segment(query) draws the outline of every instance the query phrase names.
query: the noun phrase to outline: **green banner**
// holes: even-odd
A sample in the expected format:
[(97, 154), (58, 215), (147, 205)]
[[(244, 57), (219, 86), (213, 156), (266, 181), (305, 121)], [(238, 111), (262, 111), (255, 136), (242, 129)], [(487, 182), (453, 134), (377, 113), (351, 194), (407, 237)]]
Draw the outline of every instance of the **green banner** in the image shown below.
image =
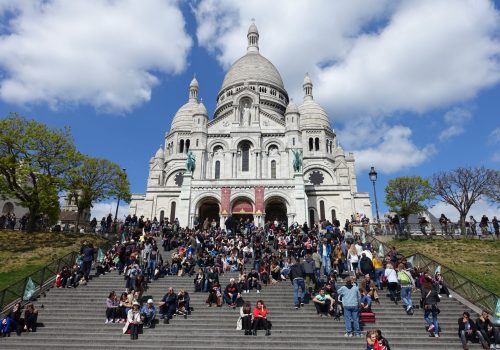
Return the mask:
[(27, 301), (31, 299), (35, 292), (36, 288), (36, 286), (31, 277), (28, 277), (28, 278), (24, 292), (23, 296), (23, 300)]
[(97, 262), (98, 262), (102, 263), (105, 257), (104, 253), (101, 248), (98, 249), (97, 258)]
[(497, 301), (495, 311), (493, 317), (493, 321), (492, 321), (495, 326), (500, 326), (500, 297)]

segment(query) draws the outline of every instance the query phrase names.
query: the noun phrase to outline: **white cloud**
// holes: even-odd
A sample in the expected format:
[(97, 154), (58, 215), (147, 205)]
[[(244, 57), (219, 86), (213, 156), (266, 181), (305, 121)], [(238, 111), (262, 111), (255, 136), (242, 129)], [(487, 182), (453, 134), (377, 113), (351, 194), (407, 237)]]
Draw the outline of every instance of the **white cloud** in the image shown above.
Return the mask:
[(439, 141), (444, 141), (448, 140), (453, 137), (461, 134), (465, 131), (464, 126), (466, 123), (472, 119), (472, 115), (470, 111), (463, 108), (456, 107), (448, 111), (444, 116), (444, 122), (449, 126), (441, 132), (439, 136)]
[[(492, 3), (486, 0), (474, 0), (370, 1), (350, 1), (346, 2), (322, 1), (224, 1), (202, 0), (195, 9), (198, 25), (197, 36), (200, 44), (215, 53), (225, 68), (245, 53), (247, 28), (251, 17), (255, 17), (261, 35), (260, 42), (261, 52), (273, 62), (284, 76), (288, 88), (292, 94), (300, 94), (303, 75), (306, 70), (313, 74), (314, 92), (320, 102), (339, 120), (363, 117), (367, 115), (385, 115), (400, 111), (423, 112), (438, 107), (446, 106), (472, 98), (482, 89), (500, 81), (500, 42), (494, 38), (500, 26), (499, 16)], [(281, 20), (276, 21), (277, 12)]]
[[(500, 217), (500, 209), (490, 204), (486, 201), (480, 198), (472, 207), (468, 214), (467, 219), (471, 214), (478, 222), (482, 216), (482, 215), (486, 215), (490, 220), (495, 216)], [(454, 207), (447, 204), (443, 202), (439, 202), (428, 210), (435, 216), (439, 218), (442, 213), (451, 220), (455, 222), (459, 220), (459, 216), (458, 212)]]
[[(373, 165), (380, 171), (384, 173), (393, 173), (401, 170), (419, 165), (426, 161), (436, 152), (435, 147), (431, 144), (427, 145), (421, 149), (414, 144), (411, 139), (411, 130), (407, 127), (399, 125), (389, 127), (386, 125), (382, 125), (369, 135), (367, 137), (374, 139), (371, 146), (353, 151), (356, 161), (356, 170), (359, 172), (368, 169)], [(361, 130), (361, 134), (365, 133)]]
[(152, 89), (159, 81), (158, 73), (176, 74), (185, 70), (187, 55), (193, 42), (187, 34), (183, 17), (176, 0), (117, 1), (99, 0), (72, 0), (26, 1), (4, 0), (0, 7), (0, 17), (7, 18), (4, 11), (9, 11), (11, 18), (0, 34), (0, 66), (5, 73), (0, 82), (0, 98), (8, 102), (17, 104), (46, 103), (53, 109), (65, 104), (89, 104), (100, 110), (118, 112), (128, 111), (135, 106), (150, 100)]
[[(93, 205), (91, 212), (91, 217), (93, 218), (95, 217), (99, 222), (103, 217), (107, 217), (111, 213), (114, 219), (115, 211), (116, 213), (117, 202), (100, 202), (102, 203), (97, 203)], [(129, 206), (126, 204), (121, 203), (118, 209), (118, 219), (123, 220), (125, 216), (128, 216)]]
[(489, 138), (491, 143), (499, 143), (500, 141), (500, 127), (495, 129), (490, 133), (490, 137)]
[[(461, 104), (477, 95), (479, 91), (500, 82), (500, 42), (497, 37), (500, 27), (499, 13), (489, 0), (353, 1), (263, 1), (202, 0), (193, 8), (198, 23), (197, 36), (199, 44), (212, 52), (225, 69), (246, 52), (246, 34), (251, 18), (255, 16), (260, 35), (260, 52), (274, 63), (282, 75), (290, 96), (301, 101), (303, 72), (308, 71), (313, 78), (315, 99), (326, 108), (332, 120), (344, 125), (339, 141), (355, 150), (358, 171), (379, 163), (383, 171), (392, 172), (421, 164), (437, 151), (433, 145), (416, 146), (411, 138), (411, 132), (406, 126), (394, 125), (391, 117), (407, 112), (406, 117), (440, 108)], [(449, 115), (457, 114), (464, 119), (461, 123), (448, 123), (449, 130), (443, 131), (442, 140), (460, 134), (470, 116), (452, 108)], [(368, 120), (368, 125), (377, 125), (381, 130), (361, 125)], [(278, 12), (280, 21), (275, 20)]]

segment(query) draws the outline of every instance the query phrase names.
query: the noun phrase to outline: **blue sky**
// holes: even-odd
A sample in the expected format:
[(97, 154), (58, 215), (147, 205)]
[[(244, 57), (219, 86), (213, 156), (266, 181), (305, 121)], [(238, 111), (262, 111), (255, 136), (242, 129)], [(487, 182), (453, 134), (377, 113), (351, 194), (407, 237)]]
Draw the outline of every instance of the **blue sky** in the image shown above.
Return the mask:
[[(253, 1), (207, 0), (183, 2), (158, 0), (113, 2), (101, 0), (49, 1), (0, 0), (0, 117), (13, 111), (55, 127), (70, 126), (77, 146), (84, 153), (113, 160), (127, 170), (134, 194), (145, 192), (149, 160), (159, 147), (177, 109), (187, 101), (189, 81), (195, 73), (200, 84), (200, 94), (211, 115), (225, 72), (232, 62), (245, 53), (247, 28), (254, 17), (260, 33), (260, 52), (275, 64), (282, 76), (289, 94), (299, 104), (302, 100), (301, 81), (308, 71), (314, 83), (314, 96), (327, 111), (343, 149), (354, 152), (357, 160), (358, 190), (372, 192), (367, 173), (372, 165), (380, 172), (377, 188), (381, 213), (386, 210), (382, 200), (384, 187), (390, 178), (407, 175), (429, 176), (434, 172), (468, 165), (500, 168), (500, 3), (485, 0), (379, 1)], [(485, 212), (492, 216), (499, 211), (482, 201), (473, 210), (476, 215)], [(112, 204), (97, 205), (95, 214), (99, 216), (114, 209)], [(453, 211), (440, 205), (434, 211), (453, 215)]]

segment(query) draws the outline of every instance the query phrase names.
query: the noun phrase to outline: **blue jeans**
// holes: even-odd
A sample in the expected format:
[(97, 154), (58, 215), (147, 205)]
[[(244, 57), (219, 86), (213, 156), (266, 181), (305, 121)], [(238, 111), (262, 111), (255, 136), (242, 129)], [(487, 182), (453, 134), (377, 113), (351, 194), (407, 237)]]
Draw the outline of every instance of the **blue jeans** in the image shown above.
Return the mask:
[(301, 296), (301, 300), (302, 304), (304, 302), (305, 292), (305, 284), (304, 279), (300, 278), (297, 278), (293, 280), (294, 294), (294, 302), (295, 306), (298, 306), (299, 304), (298, 297), (298, 293), (299, 287), (300, 287), (302, 291)]
[(402, 286), (401, 289), (401, 298), (405, 307), (412, 307), (412, 286)]
[[(425, 309), (424, 315), (424, 319), (426, 322), (428, 326), (434, 325), (434, 334), (439, 334), (439, 326), (438, 319), (437, 306), (433, 305), (432, 305), (427, 309)], [(429, 315), (431, 315), (432, 313), (432, 322), (430, 318), (429, 320)]]
[(324, 268), (325, 274), (325, 276), (327, 276), (329, 275), (331, 270), (330, 261), (330, 257), (328, 256), (323, 256), (321, 257), (322, 261), (322, 264)]
[(381, 278), (384, 273), (384, 269), (382, 268), (376, 268), (374, 277), (375, 281), (374, 281), (378, 289), (381, 289)]
[(352, 334), (352, 324), (354, 324), (354, 330), (357, 335), (361, 334), (359, 322), (359, 310), (357, 306), (344, 306), (344, 319), (346, 331), (346, 333), (351, 334)]

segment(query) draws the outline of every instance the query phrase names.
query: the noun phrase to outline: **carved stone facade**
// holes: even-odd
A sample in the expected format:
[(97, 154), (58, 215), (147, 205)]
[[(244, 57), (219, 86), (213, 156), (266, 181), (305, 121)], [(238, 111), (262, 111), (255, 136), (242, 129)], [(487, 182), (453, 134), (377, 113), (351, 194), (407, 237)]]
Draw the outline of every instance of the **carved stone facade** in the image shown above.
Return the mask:
[[(178, 218), (183, 226), (214, 219), (223, 226), (226, 216), (251, 217), (261, 226), (265, 221), (278, 219), (310, 224), (335, 217), (343, 222), (357, 212), (363, 213), (371, 218), (371, 207), (368, 193), (357, 191), (353, 153), (347, 154), (340, 148), (326, 112), (313, 98), (313, 84), (307, 74), (303, 82), (304, 102), (298, 106), (289, 99), (280, 75), (272, 63), (259, 53), (257, 28), (253, 23), (249, 30), (247, 53), (233, 64), (227, 73), (217, 96), (217, 105), (211, 121), (203, 102), (198, 101), (199, 82), (194, 77), (189, 87), (189, 99), (174, 116), (170, 132), (166, 133), (164, 143), (150, 160), (146, 194), (133, 195), (129, 213), (149, 218), (166, 219)], [(194, 173), (186, 173), (186, 154), (189, 149), (197, 159)], [(294, 172), (293, 163), (294, 157), (293, 150), (302, 151), (302, 171)]]

